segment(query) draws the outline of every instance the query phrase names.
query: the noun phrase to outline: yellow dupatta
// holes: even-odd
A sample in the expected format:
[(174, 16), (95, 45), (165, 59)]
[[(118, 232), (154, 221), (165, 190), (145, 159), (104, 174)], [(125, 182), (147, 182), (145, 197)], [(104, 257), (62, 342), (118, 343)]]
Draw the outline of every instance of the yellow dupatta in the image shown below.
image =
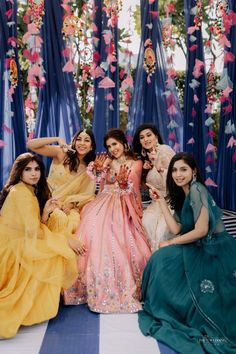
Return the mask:
[(95, 182), (88, 176), (86, 172), (86, 168), (80, 172), (76, 174), (70, 172), (62, 163), (58, 164), (52, 163), (49, 174), (48, 178), (48, 182), (52, 192), (52, 196), (58, 200), (62, 206), (68, 203), (74, 203), (74, 207), (67, 216), (61, 209), (56, 209), (51, 215), (48, 222), (48, 225), (51, 230), (56, 231), (65, 232), (69, 236), (75, 233), (80, 221), (80, 217), (79, 213), (84, 205), (95, 198)]

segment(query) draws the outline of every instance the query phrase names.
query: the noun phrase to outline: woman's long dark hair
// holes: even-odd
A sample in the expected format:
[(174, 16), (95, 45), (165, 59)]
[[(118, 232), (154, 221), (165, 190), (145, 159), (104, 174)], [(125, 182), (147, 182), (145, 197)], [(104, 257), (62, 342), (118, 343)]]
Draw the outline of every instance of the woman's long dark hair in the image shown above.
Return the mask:
[(31, 153), (27, 152), (22, 154), (18, 156), (14, 162), (8, 179), (0, 194), (0, 209), (1, 209), (8, 194), (11, 188), (11, 187), (15, 185), (21, 181), (22, 174), (25, 168), (31, 161), (35, 161), (39, 166), (41, 174), (40, 178), (35, 189), (35, 194), (38, 200), (41, 214), (42, 216), (43, 209), (47, 200), (51, 197), (51, 195), (46, 179), (45, 167), (40, 157)]
[(147, 155), (145, 158), (144, 158), (141, 153), (141, 152), (143, 148), (140, 142), (140, 133), (144, 130), (148, 129), (152, 131), (154, 135), (156, 135), (158, 139), (158, 143), (163, 145), (163, 141), (160, 134), (157, 129), (156, 126), (150, 123), (146, 123), (141, 125), (136, 129), (133, 139), (133, 144), (132, 142), (133, 147), (133, 151), (139, 155), (142, 160), (149, 160)]
[(198, 166), (192, 154), (187, 152), (180, 152), (173, 156), (173, 157), (170, 162), (168, 169), (166, 182), (167, 186), (167, 196), (166, 198), (172, 209), (179, 211), (181, 210), (186, 196), (182, 188), (176, 185), (176, 184), (173, 179), (172, 175), (173, 167), (176, 161), (183, 160), (194, 172), (196, 176), (196, 181), (199, 182), (204, 185), (204, 182), (201, 176), (199, 167)]
[[(90, 139), (91, 137), (92, 150), (87, 153), (83, 159), (87, 166), (91, 161), (94, 161), (96, 156), (95, 152), (96, 150), (96, 144), (93, 132), (89, 129), (81, 129), (76, 133), (72, 139), (71, 148), (76, 151), (75, 144), (76, 146), (76, 141), (79, 135), (83, 132), (84, 132), (89, 135)], [(69, 169), (72, 173), (72, 171), (77, 172), (77, 171), (79, 167), (80, 161), (78, 158), (77, 153), (69, 150), (63, 164), (69, 166)]]
[[(125, 156), (129, 157), (133, 159), (136, 159), (135, 155), (131, 149), (129, 145), (126, 137), (124, 132), (120, 129), (116, 128), (111, 128), (104, 137), (104, 146), (107, 150), (107, 140), (110, 138), (112, 138), (121, 143), (124, 147), (124, 152)], [(111, 158), (113, 158), (112, 156)]]

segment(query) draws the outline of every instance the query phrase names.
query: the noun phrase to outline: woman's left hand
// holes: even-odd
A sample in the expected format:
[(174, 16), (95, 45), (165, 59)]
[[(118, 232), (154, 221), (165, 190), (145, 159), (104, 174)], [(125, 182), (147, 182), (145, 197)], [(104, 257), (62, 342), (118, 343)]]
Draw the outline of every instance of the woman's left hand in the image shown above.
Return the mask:
[(159, 247), (157, 248), (160, 248), (164, 247), (169, 246), (171, 245), (169, 241), (170, 240), (161, 240), (159, 243)]
[(129, 167), (125, 165), (121, 165), (120, 168), (119, 172), (116, 177), (116, 181), (118, 182), (120, 188), (122, 189), (126, 189), (128, 185), (128, 181), (129, 177), (131, 171)]
[(152, 163), (153, 164), (155, 163), (158, 157), (158, 155), (156, 149), (152, 150), (151, 152), (147, 152), (148, 157), (149, 159)]

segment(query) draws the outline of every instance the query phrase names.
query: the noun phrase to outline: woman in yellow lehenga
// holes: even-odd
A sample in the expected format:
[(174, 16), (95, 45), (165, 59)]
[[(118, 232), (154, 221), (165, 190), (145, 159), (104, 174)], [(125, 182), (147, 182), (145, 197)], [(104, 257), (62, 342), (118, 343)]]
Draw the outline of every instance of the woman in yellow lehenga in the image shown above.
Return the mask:
[(67, 288), (72, 285), (77, 276), (76, 255), (69, 246), (69, 241), (63, 234), (51, 232), (46, 225), (51, 212), (57, 207), (57, 201), (50, 198), (50, 191), (47, 185), (44, 166), (40, 158), (30, 153), (26, 153), (18, 156), (14, 163), (8, 180), (0, 195), (0, 320), (0, 337), (9, 338), (14, 336), (22, 324), (27, 326), (47, 320), (55, 316), (58, 310), (61, 290)]
[[(77, 230), (80, 220), (80, 211), (84, 205), (93, 199), (95, 195), (95, 183), (89, 177), (86, 172), (86, 168), (89, 163), (95, 159), (95, 152), (96, 146), (94, 136), (92, 131), (88, 129), (84, 129), (77, 132), (73, 138), (71, 145), (67, 145), (63, 139), (59, 137), (49, 137), (33, 139), (28, 142), (28, 148), (39, 154), (53, 158), (48, 177), (48, 182), (52, 192), (52, 196), (58, 200), (60, 207), (54, 210), (49, 219), (48, 226), (52, 231), (62, 232), (72, 239), (76, 239), (75, 232)], [(58, 143), (58, 146), (52, 145), (54, 143)]]

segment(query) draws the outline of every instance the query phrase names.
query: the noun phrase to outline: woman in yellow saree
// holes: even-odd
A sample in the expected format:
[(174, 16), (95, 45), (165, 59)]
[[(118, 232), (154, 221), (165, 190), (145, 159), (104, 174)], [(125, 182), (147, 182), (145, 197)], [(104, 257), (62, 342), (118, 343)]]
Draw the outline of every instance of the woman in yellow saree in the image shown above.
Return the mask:
[(14, 336), (21, 325), (27, 326), (47, 320), (55, 316), (58, 310), (61, 290), (70, 287), (76, 279), (77, 275), (76, 255), (69, 246), (69, 241), (63, 234), (51, 232), (46, 225), (50, 214), (57, 206), (57, 200), (49, 199), (50, 191), (47, 185), (44, 166), (40, 158), (30, 153), (26, 153), (18, 156), (14, 163), (8, 180), (0, 195), (0, 320), (0, 337), (9, 338)]
[[(95, 183), (89, 177), (86, 172), (86, 168), (89, 163), (95, 159), (95, 152), (96, 146), (94, 136), (92, 131), (88, 129), (84, 129), (77, 132), (73, 138), (71, 145), (67, 145), (63, 139), (59, 137), (49, 137), (33, 139), (28, 142), (28, 148), (39, 154), (53, 158), (48, 177), (48, 183), (51, 189), (53, 198), (57, 199), (59, 203), (59, 207), (53, 211), (48, 222), (48, 227), (53, 231), (62, 232), (72, 239), (75, 239), (74, 233), (78, 227), (80, 220), (80, 212), (83, 206), (94, 198), (95, 194)], [(50, 145), (57, 142), (59, 146)]]

